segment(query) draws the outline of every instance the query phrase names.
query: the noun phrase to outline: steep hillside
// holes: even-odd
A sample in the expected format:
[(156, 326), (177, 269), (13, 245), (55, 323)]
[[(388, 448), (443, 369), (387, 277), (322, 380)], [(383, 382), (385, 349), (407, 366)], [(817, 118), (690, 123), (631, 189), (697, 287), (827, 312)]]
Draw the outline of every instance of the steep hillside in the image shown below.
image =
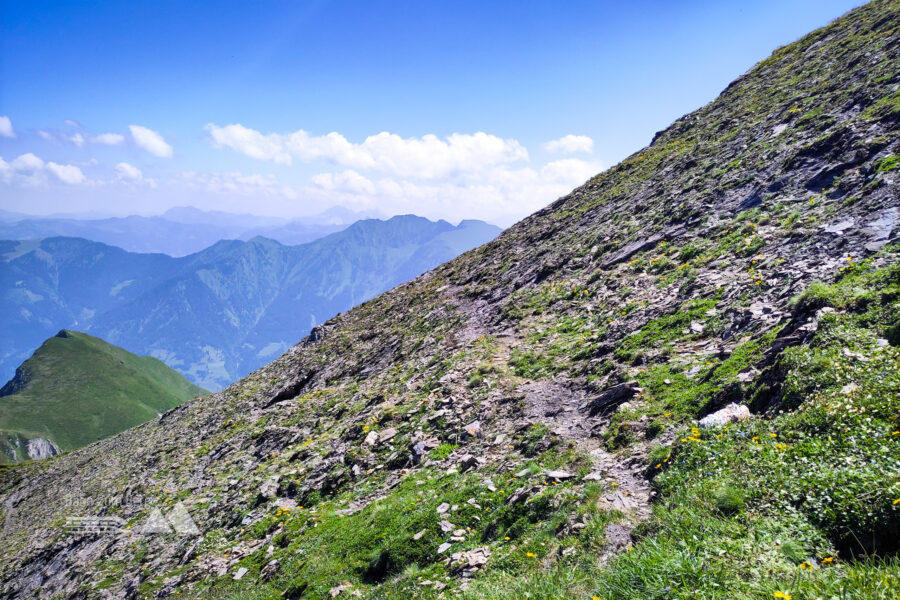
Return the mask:
[[(900, 274), (897, 220), (900, 202), (900, 1), (877, 0), (783, 48), (731, 84), (716, 100), (657, 134), (650, 146), (508, 230), (497, 239), (326, 322), (277, 360), (210, 398), (174, 409), (159, 419), (69, 455), (3, 472), (0, 496), (5, 513), (0, 554), (1, 590), (11, 597), (374, 598), (568, 599), (575, 598), (893, 598), (900, 595), (897, 539), (900, 531)], [(201, 532), (148, 533), (156, 507), (180, 521), (189, 513)], [(67, 517), (121, 517), (122, 529), (94, 534), (65, 528)], [(719, 426), (696, 423), (733, 402), (753, 412), (752, 418)]]
[(177, 259), (161, 255), (136, 254), (80, 239), (52, 238), (36, 242), (0, 242), (4, 260), (0, 265), (0, 328), (7, 336), (0, 352), (0, 375), (11, 376), (13, 370), (41, 341), (62, 327), (79, 328), (137, 353), (156, 356), (200, 386), (217, 390), (275, 358), (322, 321), (496, 236), (500, 229), (481, 222), (468, 221), (456, 226), (409, 215), (386, 220), (361, 220), (345, 230), (301, 246), (287, 246), (260, 236), (247, 241), (224, 240), (198, 253)]
[(87, 334), (63, 330), (43, 343), (16, 371), (16, 376), (0, 389), (0, 463), (40, 458), (81, 447), (155, 418), (160, 414), (191, 399), (208, 393), (152, 357), (135, 355)]

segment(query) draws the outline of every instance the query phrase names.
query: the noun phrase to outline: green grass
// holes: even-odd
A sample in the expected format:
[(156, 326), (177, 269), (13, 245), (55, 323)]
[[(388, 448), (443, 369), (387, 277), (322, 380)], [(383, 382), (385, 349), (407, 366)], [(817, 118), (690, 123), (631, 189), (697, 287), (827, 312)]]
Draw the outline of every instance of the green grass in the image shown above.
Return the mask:
[[(308, 507), (270, 513), (247, 530), (243, 539), (255, 539), (280, 526), (284, 533), (273, 540), (274, 557), (282, 561), (282, 574), (266, 584), (257, 581), (256, 576), (269, 559), (264, 548), (238, 563), (251, 571), (244, 581), (234, 582), (231, 577), (207, 578), (201, 585), (200, 597), (241, 599), (278, 597), (289, 588), (305, 589), (303, 598), (330, 598), (329, 590), (346, 580), (366, 598), (438, 598), (438, 591), (418, 585), (422, 580), (442, 581), (453, 584), (454, 577), (444, 560), (452, 553), (480, 547), (490, 547), (493, 572), (523, 576), (565, 544), (586, 553), (601, 547), (604, 527), (618, 515), (598, 512), (592, 507), (604, 490), (601, 485), (554, 484), (539, 476), (544, 468), (554, 468), (561, 459), (571, 468), (580, 466), (586, 470), (587, 461), (570, 450), (546, 452), (529, 464), (528, 475), (519, 479), (510, 473), (482, 472), (450, 475), (428, 468), (408, 477), (387, 496), (350, 515), (341, 512), (352, 495), (344, 494), (326, 499), (311, 512)], [(465, 531), (465, 540), (453, 542), (449, 551), (440, 554), (437, 548), (452, 535), (441, 530), (440, 520), (450, 521), (454, 527)], [(571, 518), (585, 518), (586, 526), (577, 533), (560, 534)], [(519, 502), (507, 502), (516, 489), (532, 490)], [(444, 502), (454, 508), (440, 515), (435, 509)], [(155, 584), (148, 580), (145, 590)]]
[[(197, 396), (207, 393), (155, 358), (135, 355), (84, 333), (65, 331), (65, 337), (56, 336), (47, 340), (21, 367), (28, 383), (17, 393), (0, 398), (0, 432), (7, 437), (33, 438), (40, 437), (51, 441), (64, 451), (83, 446), (154, 418), (159, 414)], [(8, 452), (14, 448), (5, 443)], [(0, 453), (0, 461), (8, 455)]]
[[(671, 342), (699, 337), (689, 331), (692, 321), (699, 322), (708, 328), (715, 323), (715, 318), (709, 316), (707, 312), (713, 310), (717, 303), (717, 299), (700, 299), (685, 303), (680, 309), (646, 323), (640, 330), (623, 339), (615, 351), (615, 358), (624, 363), (633, 362), (643, 354), (647, 349), (665, 347), (671, 348)], [(683, 332), (688, 329), (688, 333)]]
[(889, 155), (880, 160), (876, 164), (876, 170), (880, 173), (885, 173), (900, 168), (900, 156), (894, 155)]
[(798, 307), (807, 300), (848, 311), (840, 316), (823, 318), (813, 343), (785, 350), (778, 365), (783, 381), (784, 400), (765, 417), (721, 428), (693, 431), (670, 446), (653, 449), (650, 460), (659, 499), (635, 549), (620, 556), (604, 570), (588, 557), (571, 556), (520, 578), (492, 571), (473, 583), (464, 598), (502, 600), (526, 597), (536, 600), (600, 597), (605, 600), (640, 598), (715, 599), (836, 598), (852, 600), (886, 599), (900, 597), (900, 563), (896, 555), (900, 538), (900, 396), (900, 348), (879, 346), (878, 340), (900, 312), (900, 265), (881, 270), (851, 270), (835, 285), (818, 284), (795, 302)]

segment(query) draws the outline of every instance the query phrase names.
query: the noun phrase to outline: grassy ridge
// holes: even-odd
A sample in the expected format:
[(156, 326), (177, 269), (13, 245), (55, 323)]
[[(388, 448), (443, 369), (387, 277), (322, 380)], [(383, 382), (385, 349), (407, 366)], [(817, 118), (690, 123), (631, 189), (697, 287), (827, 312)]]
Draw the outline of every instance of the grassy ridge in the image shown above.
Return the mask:
[(48, 439), (64, 451), (78, 448), (151, 419), (193, 397), (207, 393), (152, 356), (138, 356), (84, 333), (65, 331), (46, 341), (21, 367), (25, 382), (24, 387), (14, 394), (0, 398), (0, 429), (5, 435)]

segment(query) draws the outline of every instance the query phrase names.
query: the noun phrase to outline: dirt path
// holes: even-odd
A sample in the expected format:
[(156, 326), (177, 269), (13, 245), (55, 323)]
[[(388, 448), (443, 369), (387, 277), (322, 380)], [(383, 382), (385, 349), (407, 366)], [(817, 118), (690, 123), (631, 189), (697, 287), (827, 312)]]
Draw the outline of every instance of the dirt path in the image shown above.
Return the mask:
[(565, 439), (573, 441), (579, 451), (590, 458), (593, 464), (589, 478), (608, 485), (609, 489), (598, 501), (597, 508), (604, 511), (616, 511), (622, 514), (621, 520), (606, 527), (606, 545), (598, 559), (603, 564), (632, 545), (633, 541), (631, 533), (636, 526), (650, 517), (652, 493), (650, 484), (645, 475), (648, 448), (646, 444), (638, 444), (630, 448), (627, 453), (614, 454), (607, 451), (597, 436), (602, 434), (608, 424), (608, 417), (591, 417), (581, 408), (586, 400), (582, 391), (565, 385), (565, 380), (533, 381), (524, 385), (528, 418), (543, 423), (555, 434)]

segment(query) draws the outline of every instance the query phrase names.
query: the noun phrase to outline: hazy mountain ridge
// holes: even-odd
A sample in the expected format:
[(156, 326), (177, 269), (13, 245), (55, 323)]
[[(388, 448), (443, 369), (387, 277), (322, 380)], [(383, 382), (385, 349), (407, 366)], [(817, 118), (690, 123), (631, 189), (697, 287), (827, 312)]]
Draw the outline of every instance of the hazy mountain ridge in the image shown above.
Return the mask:
[[(15, 377), (0, 390), (0, 463), (42, 458), (60, 452), (74, 449), (140, 424), (188, 400), (207, 393), (153, 357), (137, 356), (84, 333), (63, 330), (43, 343), (30, 358), (17, 368)], [(34, 444), (47, 449), (45, 453), (31, 451)]]
[(343, 229), (350, 223), (339, 221), (329, 221), (327, 217), (302, 220), (292, 220), (202, 211), (195, 209), (171, 209), (159, 217), (133, 216), (98, 219), (50, 218), (25, 217), (4, 222), (0, 219), (0, 239), (17, 240), (31, 240), (52, 237), (78, 237), (119, 247), (130, 252), (147, 253), (164, 253), (177, 258), (199, 252), (221, 239), (248, 240), (257, 236), (265, 236), (286, 245), (304, 244)]
[[(0, 483), (6, 519), (0, 553), (3, 591), (11, 596), (258, 598), (454, 598), (483, 600), (598, 598), (890, 598), (900, 593), (897, 541), (900, 537), (900, 337), (900, 161), (900, 1), (877, 0), (769, 56), (729, 86), (717, 99), (656, 135), (651, 145), (508, 230), (497, 239), (322, 324), (284, 355), (218, 394), (180, 407), (157, 420), (58, 459), (6, 471)], [(58, 523), (84, 505), (101, 515), (115, 509), (135, 525), (178, 500), (197, 521), (203, 536), (143, 535), (133, 530), (88, 536), (64, 530)], [(736, 401), (754, 417), (722, 427), (701, 427), (697, 421)], [(120, 508), (120, 498), (136, 494), (145, 502)]]
[(60, 328), (78, 328), (137, 353), (154, 355), (207, 389), (218, 389), (278, 355), (318, 323), (471, 248), (492, 239), (500, 229), (480, 222), (465, 222), (456, 228), (445, 221), (432, 222), (420, 217), (402, 216), (385, 221), (363, 220), (340, 232), (302, 246), (287, 246), (259, 236), (246, 241), (221, 241), (200, 252), (179, 259), (159, 254), (136, 254), (87, 240), (68, 238), (51, 238), (37, 242), (0, 242), (4, 260), (0, 273), (0, 289), (5, 290), (0, 326), (8, 335), (0, 365), (7, 374), (45, 338)]

